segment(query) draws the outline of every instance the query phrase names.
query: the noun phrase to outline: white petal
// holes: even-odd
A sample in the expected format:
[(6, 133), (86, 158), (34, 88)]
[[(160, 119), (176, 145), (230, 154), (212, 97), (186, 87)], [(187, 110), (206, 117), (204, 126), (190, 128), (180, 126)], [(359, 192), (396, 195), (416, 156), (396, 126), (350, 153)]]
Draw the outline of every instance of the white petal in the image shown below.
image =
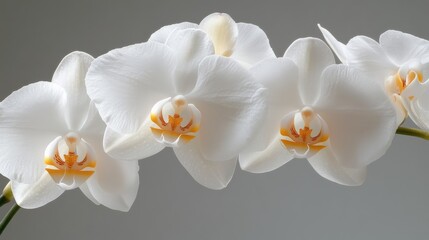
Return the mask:
[(253, 141), (246, 148), (246, 150), (255, 151), (260, 151), (266, 148), (271, 141), (277, 136), (280, 130), (280, 122), (284, 115), (288, 113), (299, 109), (303, 107), (298, 88), (298, 69), (294, 62), (287, 58), (274, 58), (272, 59), (267, 59), (260, 62), (250, 69), (256, 81), (262, 84), (266, 88), (267, 96), (267, 111), (266, 115), (261, 123), (257, 128), (260, 129)]
[(0, 153), (0, 173), (11, 180), (17, 181), (23, 183), (32, 183), (38, 180), (43, 172), (45, 167), (43, 158), (45, 149), (49, 143), (57, 137), (66, 133), (67, 129), (64, 117), (64, 109), (66, 101), (66, 94), (63, 88), (55, 84), (48, 82), (40, 82), (28, 85), (14, 92), (0, 103)]
[(364, 181), (366, 177), (366, 167), (358, 168), (354, 169), (352, 168), (347, 168), (341, 165), (340, 161), (338, 161), (333, 153), (329, 148), (325, 148), (317, 153), (317, 154), (309, 158), (308, 160), (311, 165), (318, 174), (327, 179), (336, 183), (349, 186), (356, 186), (361, 185)]
[(120, 133), (131, 133), (137, 131), (146, 119), (150, 112), (152, 106), (158, 101), (169, 96), (174, 92), (173, 81), (173, 73), (176, 62), (174, 55), (171, 49), (164, 45), (158, 43), (150, 42), (148, 43), (138, 44), (114, 50), (94, 60), (88, 72), (86, 82), (89, 96), (95, 103), (99, 111), (102, 118), (110, 128)]
[(25, 184), (12, 181), (12, 190), (15, 200), (20, 207), (28, 209), (32, 209), (37, 208), (43, 206), (57, 198), (65, 191), (55, 183), (46, 171), (37, 181), (31, 184)]
[(88, 186), (86, 182), (79, 186), (79, 187), (83, 194), (90, 200), (95, 204), (97, 205), (101, 205), (100, 204), (95, 198), (90, 191)]
[(397, 70), (397, 66), (390, 61), (383, 48), (373, 39), (363, 36), (357, 36), (353, 38), (345, 45), (337, 41), (331, 33), (319, 25), (319, 27), (323, 34), (325, 39), (341, 61), (344, 63), (357, 68), (365, 74), (372, 78), (372, 80), (384, 87), (384, 82), (389, 76), (394, 74)]
[(139, 178), (138, 173), (139, 167), (137, 161), (123, 161), (112, 159), (107, 154), (103, 154), (98, 147), (96, 150), (98, 159), (95, 172), (86, 182), (89, 191), (94, 199), (99, 203), (114, 210), (125, 211), (129, 211), (136, 197), (139, 184)]
[(106, 132), (104, 138), (104, 147), (107, 153), (111, 156), (117, 159), (124, 160), (137, 160), (146, 158), (155, 154), (161, 151), (164, 147), (164, 145), (158, 142), (154, 137), (150, 129), (151, 123), (150, 119), (147, 119), (145, 122), (137, 132), (130, 134), (120, 134), (108, 128), (107, 127)]
[(324, 28), (319, 24), (318, 25), (318, 26), (322, 33), (326, 41), (338, 58), (341, 62), (346, 64), (348, 63), (347, 50), (348, 52), (346, 45), (338, 41), (328, 30)]
[(344, 65), (334, 65), (327, 68), (322, 75), (322, 82), (320, 95), (314, 106), (315, 111), (324, 119), (329, 128), (328, 132), (332, 150), (337, 158), (337, 160), (349, 168), (360, 168), (367, 165), (382, 156), (390, 145), (395, 133), (396, 127), (396, 112), (391, 102), (385, 94), (383, 89), (369, 79), (365, 77), (357, 71)]
[(429, 43), (428, 41), (409, 34), (398, 31), (389, 30), (380, 35), (380, 43), (381, 47), (385, 50), (391, 60), (397, 65), (401, 65), (412, 59), (416, 59), (423, 57), (429, 57)]
[(265, 33), (262, 29), (255, 25), (246, 23), (237, 23), (238, 31), (238, 37), (235, 46), (234, 51), (231, 57), (247, 64), (252, 65), (256, 64), (258, 62), (267, 58), (276, 58), (275, 54), (270, 45), (269, 40)]
[(364, 36), (357, 36), (352, 38), (347, 45), (347, 49), (349, 54), (348, 59), (348, 65), (349, 65), (358, 69), (365, 74), (372, 78), (372, 80), (378, 83), (384, 87), (384, 83), (387, 78), (397, 72), (398, 68), (396, 65), (391, 62), (386, 53), (378, 43), (372, 39)]
[(95, 157), (96, 165), (94, 174), (86, 181), (87, 188), (83, 187), (82, 191), (87, 190), (86, 196), (90, 199), (94, 198), (93, 202), (98, 203), (115, 210), (125, 211), (129, 210), (136, 197), (139, 184), (139, 178), (138, 174), (139, 168), (137, 161), (124, 161), (115, 159), (111, 157), (104, 151), (103, 144), (103, 134), (87, 134), (84, 139), (92, 148), (95, 153)]
[(65, 56), (57, 68), (53, 76), (52, 82), (58, 84), (64, 88), (67, 94), (67, 104), (64, 110), (65, 110), (66, 120), (70, 130), (78, 131), (84, 123), (87, 114), (90, 100), (87, 94), (85, 83), (85, 77), (89, 67), (94, 58), (86, 53), (80, 52), (73, 52)]
[(185, 94), (191, 91), (195, 85), (197, 79), (199, 62), (205, 57), (214, 54), (214, 48), (207, 34), (200, 30), (196, 29), (186, 29), (177, 31), (171, 34), (166, 44), (174, 50), (176, 51), (178, 61), (175, 76), (176, 77), (175, 82), (176, 91)]
[(184, 167), (197, 182), (202, 185), (208, 188), (213, 189), (222, 189), (226, 187), (232, 178), (234, 173), (237, 160), (237, 156), (225, 161), (211, 161), (204, 157), (198, 149), (197, 143), (193, 141), (188, 143), (174, 149), (176, 155), (178, 159)]
[(286, 51), (284, 56), (292, 59), (298, 67), (299, 73), (300, 94), (303, 101), (307, 105), (312, 104), (320, 88), (320, 77), (323, 70), (328, 66), (335, 63), (334, 56), (329, 48), (322, 40), (314, 38), (304, 38), (294, 41)]
[(398, 94), (393, 94), (391, 97), (392, 102), (395, 107), (396, 115), (396, 126), (399, 127), (404, 121), (408, 115), (406, 106), (404, 106), (404, 101), (402, 100), (403, 98)]
[(152, 41), (162, 43), (166, 43), (171, 33), (172, 33), (177, 30), (189, 29), (190, 28), (198, 28), (198, 25), (194, 23), (187, 22), (184, 22), (180, 23), (164, 26), (155, 32), (151, 35), (148, 41)]
[(248, 171), (254, 173), (263, 173), (271, 171), (276, 169), (282, 166), (294, 158), (293, 154), (292, 154), (283, 147), (280, 140), (280, 136), (277, 136), (264, 150), (256, 152), (248, 152), (240, 154), (239, 159), (240, 165), (243, 170)]
[(101, 139), (103, 137), (106, 127), (106, 125), (101, 118), (95, 105), (92, 101), (89, 105), (89, 109), (88, 112), (87, 117), (82, 127), (79, 132), (80, 136), (85, 139), (90, 138), (97, 138)]
[(251, 140), (265, 114), (266, 108), (264, 90), (260, 84), (256, 83), (248, 71), (243, 68), (235, 61), (231, 59), (215, 56), (209, 56), (204, 59), (200, 65), (198, 79), (196, 87), (188, 96), (189, 102), (194, 104), (201, 113), (201, 126), (197, 137), (202, 155), (209, 160), (216, 161), (228, 160), (234, 158)]
[(406, 109), (407, 109), (408, 115), (414, 122), (417, 126), (425, 130), (429, 130), (429, 81), (422, 83), (416, 80), (415, 80), (402, 92), (401, 97), (402, 101)]

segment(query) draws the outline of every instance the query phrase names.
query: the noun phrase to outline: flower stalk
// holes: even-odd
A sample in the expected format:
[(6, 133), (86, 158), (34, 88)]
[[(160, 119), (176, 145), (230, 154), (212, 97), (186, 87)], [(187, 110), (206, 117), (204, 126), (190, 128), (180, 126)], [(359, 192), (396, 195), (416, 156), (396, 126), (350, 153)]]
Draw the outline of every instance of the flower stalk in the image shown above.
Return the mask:
[(13, 194), (11, 188), (11, 182), (9, 182), (5, 187), (3, 191), (1, 196), (0, 197), (0, 207), (11, 201), (13, 198)]
[(2, 220), (0, 223), (0, 235), (2, 234), (4, 230), (12, 219), (17, 212), (20, 208), (21, 207), (17, 204), (14, 204), (12, 208), (10, 209), (6, 215)]
[(413, 128), (402, 127), (398, 127), (396, 134), (411, 136), (418, 137), (427, 140), (429, 140), (429, 132), (427, 131), (422, 130)]

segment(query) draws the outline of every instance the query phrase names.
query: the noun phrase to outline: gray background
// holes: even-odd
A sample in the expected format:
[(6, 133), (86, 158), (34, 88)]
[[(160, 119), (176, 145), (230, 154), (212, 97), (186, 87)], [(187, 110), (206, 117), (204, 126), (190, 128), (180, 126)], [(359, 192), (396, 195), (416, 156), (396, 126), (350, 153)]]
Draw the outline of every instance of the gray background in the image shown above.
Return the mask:
[[(220, 191), (205, 189), (193, 180), (175, 158), (171, 150), (166, 150), (157, 155), (140, 162), (140, 192), (129, 214), (116, 212), (100, 206), (95, 206), (77, 190), (67, 192), (54, 202), (36, 210), (23, 210), (19, 212), (5, 232), (1, 239), (162, 239), (171, 240), (234, 239), (238, 240), (283, 239), (390, 239), (426, 239), (429, 234), (429, 175), (428, 142), (418, 139), (398, 135), (387, 154), (370, 166), (367, 181), (361, 187), (344, 187), (325, 180), (316, 174), (305, 160), (295, 160), (273, 172), (260, 175), (247, 173), (237, 169), (236, 174), (228, 188)], [(355, 35), (363, 34), (377, 39), (380, 33), (388, 29), (399, 29), (429, 40), (428, 15), (429, 3), (425, 1), (333, 1), (204, 1), (198, 0), (140, 1), (38, 1), (0, 0), (0, 99), (24, 85), (41, 80), (50, 81), (52, 74), (62, 57), (74, 50), (86, 51), (94, 56), (98, 56), (114, 48), (144, 41), (160, 26), (183, 21), (198, 22), (213, 11), (227, 12), (238, 22), (255, 23), (265, 30), (276, 53), (280, 56), (295, 38), (310, 36), (322, 37), (315, 24), (321, 23), (342, 41), (346, 41)], [(0, 186), (8, 181), (1, 177)], [(4, 214), (6, 209), (0, 209), (0, 216)]]

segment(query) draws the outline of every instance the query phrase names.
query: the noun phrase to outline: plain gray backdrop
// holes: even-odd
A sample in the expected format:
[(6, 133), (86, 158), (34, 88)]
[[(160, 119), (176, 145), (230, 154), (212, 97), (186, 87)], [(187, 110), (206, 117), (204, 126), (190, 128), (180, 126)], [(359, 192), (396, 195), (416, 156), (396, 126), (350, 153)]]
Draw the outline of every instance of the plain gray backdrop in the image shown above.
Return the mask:
[[(398, 135), (385, 156), (369, 166), (368, 178), (362, 187), (344, 187), (321, 178), (305, 160), (295, 160), (272, 172), (260, 175), (247, 173), (238, 169), (229, 186), (220, 191), (206, 189), (195, 182), (178, 162), (170, 149), (140, 162), (140, 187), (138, 197), (129, 213), (116, 212), (93, 204), (78, 190), (68, 191), (55, 201), (37, 210), (20, 210), (0, 239), (42, 239), (47, 240), (98, 239), (113, 240), (118, 239), (213, 240), (312, 239), (324, 240), (333, 239), (378, 240), (427, 239), (429, 232), (429, 143), (419, 139)], [(74, 50), (85, 51), (96, 57), (112, 49), (148, 40), (151, 33), (164, 25), (185, 21), (198, 23), (207, 15), (213, 12), (227, 12), (238, 22), (247, 22), (257, 24), (266, 32), (277, 55), (281, 56), (289, 45), (297, 38), (310, 36), (321, 37), (316, 24), (321, 23), (342, 41), (347, 41), (355, 35), (366, 35), (376, 39), (385, 30), (396, 29), (429, 39), (428, 17), (429, 1), (379, 1), (262, 1), (179, 0), (161, 1), (40, 1), (0, 0), (0, 99), (5, 98), (13, 91), (27, 84), (41, 80), (50, 81), (53, 73), (63, 56)], [(1, 177), (0, 186), (6, 185), (7, 179)], [(0, 217), (4, 214), (9, 205), (0, 210)]]

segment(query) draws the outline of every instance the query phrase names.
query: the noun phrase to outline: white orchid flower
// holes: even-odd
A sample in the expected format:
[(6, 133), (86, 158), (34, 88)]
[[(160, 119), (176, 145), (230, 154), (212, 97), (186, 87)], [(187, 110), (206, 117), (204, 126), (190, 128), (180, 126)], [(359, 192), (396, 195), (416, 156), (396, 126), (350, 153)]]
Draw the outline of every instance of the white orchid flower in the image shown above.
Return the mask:
[(128, 211), (136, 196), (139, 184), (138, 171), (138, 162), (117, 161), (106, 154), (103, 149), (103, 135), (106, 128), (97, 111), (87, 95), (84, 81), (86, 73), (93, 59), (90, 55), (80, 52), (73, 52), (65, 57), (59, 65), (53, 76), (52, 82), (39, 82), (25, 86), (10, 95), (0, 103), (0, 149), (2, 153), (0, 157), (0, 173), (11, 180), (13, 194), (16, 201), (23, 208), (36, 208), (44, 205), (56, 199), (66, 190), (80, 188), (85, 195), (96, 204), (101, 204), (115, 210)]
[(365, 36), (357, 36), (351, 39), (346, 45), (338, 41), (330, 32), (318, 25), (328, 43), (342, 62), (356, 68), (365, 73), (369, 76), (377, 83), (385, 88), (385, 93), (389, 96), (396, 107), (397, 113), (397, 125), (399, 126), (408, 115), (421, 129), (429, 130), (429, 81), (427, 81), (429, 77), (429, 41), (399, 31), (389, 30), (380, 35), (379, 43), (372, 39)]
[[(275, 57), (275, 55), (269, 43), (269, 40), (264, 31), (256, 25), (247, 23), (236, 23), (227, 13), (212, 13), (206, 17), (198, 24), (185, 22), (169, 25), (163, 27), (151, 35), (148, 41), (153, 41), (165, 44), (165, 43), (174, 41), (181, 31), (186, 30), (200, 30), (206, 33), (213, 46), (213, 50), (209, 53), (227, 57), (230, 57), (238, 61), (245, 67), (249, 67), (264, 59)], [(195, 45), (196, 42), (188, 41), (187, 44), (191, 45)]]
[[(165, 147), (172, 147), (179, 161), (197, 182), (209, 188), (218, 189), (226, 187), (233, 175), (239, 153), (251, 139), (255, 129), (264, 116), (265, 105), (262, 87), (255, 82), (249, 72), (233, 59), (214, 55), (204, 57), (204, 50), (213, 51), (213, 45), (205, 33), (199, 30), (190, 29), (179, 33), (175, 36), (177, 41), (173, 41), (170, 45), (151, 41), (114, 50), (96, 59), (88, 72), (87, 81), (88, 94), (95, 103), (103, 120), (107, 123), (108, 129), (105, 136), (104, 145), (106, 152), (116, 158), (132, 160), (142, 159), (155, 154)], [(185, 64), (188, 60), (191, 64)]]
[(321, 39), (307, 38), (296, 40), (287, 50), (283, 58), (271, 59), (264, 60), (250, 69), (256, 78), (267, 90), (267, 98), (268, 111), (265, 122), (258, 127), (260, 131), (257, 139), (240, 156), (240, 164), (243, 169), (251, 172), (260, 173), (274, 170), (294, 158), (307, 158), (313, 169), (326, 179), (345, 185), (361, 185), (366, 177), (366, 166), (383, 155), (392, 141), (396, 128), (394, 108), (387, 97), (383, 94), (381, 88), (368, 88), (370, 79), (363, 77), (360, 73), (345, 65), (335, 65), (334, 57), (328, 46)]

